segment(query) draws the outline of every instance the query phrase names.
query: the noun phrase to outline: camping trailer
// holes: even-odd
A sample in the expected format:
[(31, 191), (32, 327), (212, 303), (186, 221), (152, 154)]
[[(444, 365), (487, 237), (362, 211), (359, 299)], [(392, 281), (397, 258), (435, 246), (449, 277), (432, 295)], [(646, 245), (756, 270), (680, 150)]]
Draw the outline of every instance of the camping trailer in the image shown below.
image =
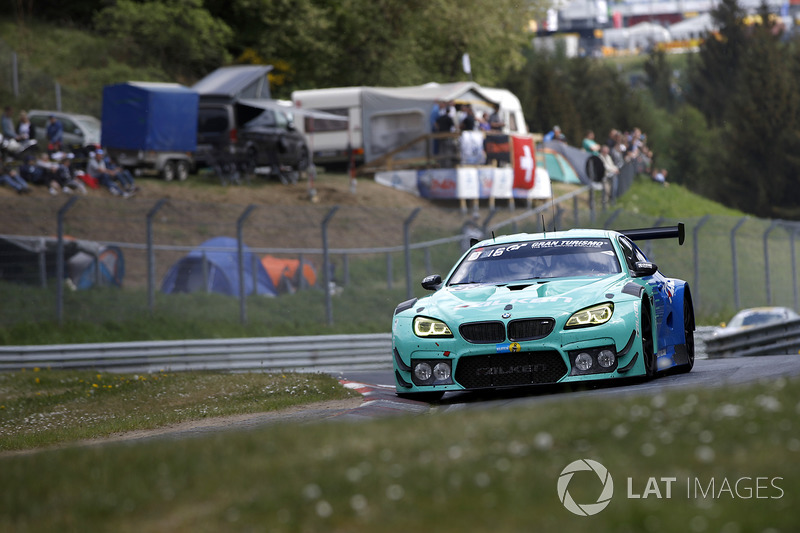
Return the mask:
[[(505, 123), (504, 133), (528, 133), (519, 99), (507, 89), (484, 88), (473, 82), (458, 82), (446, 84), (430, 83), (425, 85), (393, 88), (383, 87), (348, 87), (293, 91), (292, 100), (296, 108), (321, 111), (349, 118), (348, 122), (319, 120), (309, 116), (296, 124), (305, 136), (316, 163), (348, 163), (349, 149), (351, 146), (356, 164), (369, 162), (412, 140), (430, 132), (430, 111), (437, 100), (451, 100), (457, 103), (470, 103), (476, 112), (491, 112), (493, 105), (498, 103)], [(422, 150), (421, 146), (409, 148), (408, 157), (419, 156), (413, 152)]]

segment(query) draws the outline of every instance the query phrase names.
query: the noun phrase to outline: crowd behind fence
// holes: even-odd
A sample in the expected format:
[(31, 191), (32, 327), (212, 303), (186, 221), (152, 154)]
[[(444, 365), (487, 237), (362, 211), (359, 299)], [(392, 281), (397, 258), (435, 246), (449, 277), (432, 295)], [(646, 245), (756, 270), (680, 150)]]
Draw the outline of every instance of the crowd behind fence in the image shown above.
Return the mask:
[[(404, 290), (407, 298), (424, 294), (418, 283), (428, 273), (446, 274), (465, 248), (464, 215), (456, 208), (415, 208), (291, 206), (241, 206), (222, 204), (198, 204), (176, 200), (111, 202), (107, 213), (82, 209), (80, 198), (63, 203), (43, 198), (34, 215), (9, 201), (2, 211), (30, 231), (0, 236), (0, 267), (3, 280), (15, 272), (21, 282), (53, 295), (52, 307), (37, 310), (33, 320), (61, 322), (74, 311), (65, 307), (64, 291), (75, 288), (74, 264), (61, 258), (75, 254), (76, 247), (87, 256), (79, 266), (88, 297), (99, 315), (113, 320), (116, 295), (122, 291), (146, 295), (144, 309), (153, 311), (168, 271), (192, 251), (203, 254), (202, 242), (219, 235), (231, 236), (233, 244), (226, 249), (237, 271), (230, 294), (238, 303), (238, 319), (245, 324), (249, 302), (258, 297), (255, 263), (249, 268), (243, 258), (246, 249), (250, 261), (268, 256), (293, 259), (316, 270), (316, 280), (312, 285), (302, 275), (288, 280), (283, 290), (318, 290), (324, 295), (325, 319), (331, 325), (336, 318), (333, 296), (348, 290), (354, 277), (360, 286)], [(477, 223), (482, 235), (561, 230), (577, 227), (617, 229), (672, 225), (682, 221), (686, 226), (686, 244), (679, 247), (673, 240), (641, 242), (642, 250), (668, 275), (689, 281), (698, 317), (725, 317), (744, 307), (776, 304), (798, 309), (797, 271), (795, 241), (800, 225), (795, 222), (719, 216), (690, 217), (679, 220), (648, 217), (611, 207), (595, 208), (600, 196), (586, 186), (567, 196), (521, 212), (502, 209), (481, 212)], [(5, 307), (0, 309), (0, 326), (31, 319), (31, 315)], [(119, 249), (122, 261), (108, 263), (102, 250)], [(96, 290), (106, 280), (118, 280), (122, 290)], [(208, 262), (203, 255), (201, 285), (208, 288)], [(13, 284), (3, 281), (0, 287), (8, 291)], [(107, 272), (121, 266), (125, 272)], [(29, 248), (20, 253), (20, 242)], [(68, 277), (66, 284), (53, 282)]]

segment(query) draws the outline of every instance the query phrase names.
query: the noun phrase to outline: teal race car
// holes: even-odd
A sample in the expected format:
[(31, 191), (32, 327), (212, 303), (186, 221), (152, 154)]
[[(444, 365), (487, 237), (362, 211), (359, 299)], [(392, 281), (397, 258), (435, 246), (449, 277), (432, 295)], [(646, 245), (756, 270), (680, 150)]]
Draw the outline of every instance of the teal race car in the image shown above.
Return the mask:
[(592, 229), (501, 236), (473, 243), (444, 280), (438, 275), (426, 276), (421, 285), (434, 294), (400, 303), (394, 311), (392, 328), (393, 362), (398, 396), (436, 402), (447, 391), (479, 390), (634, 377), (652, 377), (663, 371), (690, 371), (694, 363), (694, 312), (688, 282), (664, 276), (633, 241), (674, 238), (682, 245), (685, 235), (683, 223), (675, 226), (616, 231)]

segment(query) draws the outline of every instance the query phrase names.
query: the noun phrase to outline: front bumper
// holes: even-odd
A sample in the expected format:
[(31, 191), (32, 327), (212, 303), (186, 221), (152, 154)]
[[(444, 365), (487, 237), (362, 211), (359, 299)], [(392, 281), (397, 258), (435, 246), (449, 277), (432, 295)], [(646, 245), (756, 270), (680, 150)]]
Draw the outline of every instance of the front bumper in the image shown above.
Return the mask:
[[(646, 374), (641, 354), (641, 337), (636, 326), (626, 321), (582, 329), (553, 332), (544, 339), (503, 344), (471, 344), (458, 337), (432, 340), (414, 337), (404, 339), (395, 334), (393, 341), (393, 355), (397, 391), (402, 393), (494, 389), (512, 387), (614, 379)], [(431, 369), (440, 362), (449, 365), (449, 379), (425, 378), (428, 374), (414, 372), (418, 364), (426, 362)], [(613, 363), (609, 364), (609, 353), (613, 353)], [(578, 365), (576, 359), (582, 360), (584, 365)], [(586, 369), (586, 360), (591, 361)]]

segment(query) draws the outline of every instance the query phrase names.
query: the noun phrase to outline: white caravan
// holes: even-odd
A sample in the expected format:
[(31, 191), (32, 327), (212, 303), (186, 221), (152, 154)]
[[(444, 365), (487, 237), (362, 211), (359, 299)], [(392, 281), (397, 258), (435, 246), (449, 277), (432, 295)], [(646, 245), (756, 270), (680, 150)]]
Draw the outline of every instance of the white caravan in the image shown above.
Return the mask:
[[(291, 99), (297, 108), (324, 112), (349, 118), (346, 123), (307, 116), (295, 125), (306, 135), (308, 145), (317, 163), (346, 163), (350, 161), (350, 148), (352, 148), (354, 163), (359, 164), (371, 161), (410, 141), (430, 132), (430, 112), (437, 100), (452, 100), (458, 103), (471, 103), (476, 112), (491, 112), (493, 105), (498, 104), (505, 124), (503, 132), (524, 134), (528, 131), (519, 100), (513, 93), (504, 89), (485, 88), (473, 82), (459, 82), (447, 84), (431, 83), (419, 86), (393, 88), (377, 87), (347, 87), (294, 91)], [(402, 154), (408, 157), (424, 155), (424, 147), (419, 143)]]

